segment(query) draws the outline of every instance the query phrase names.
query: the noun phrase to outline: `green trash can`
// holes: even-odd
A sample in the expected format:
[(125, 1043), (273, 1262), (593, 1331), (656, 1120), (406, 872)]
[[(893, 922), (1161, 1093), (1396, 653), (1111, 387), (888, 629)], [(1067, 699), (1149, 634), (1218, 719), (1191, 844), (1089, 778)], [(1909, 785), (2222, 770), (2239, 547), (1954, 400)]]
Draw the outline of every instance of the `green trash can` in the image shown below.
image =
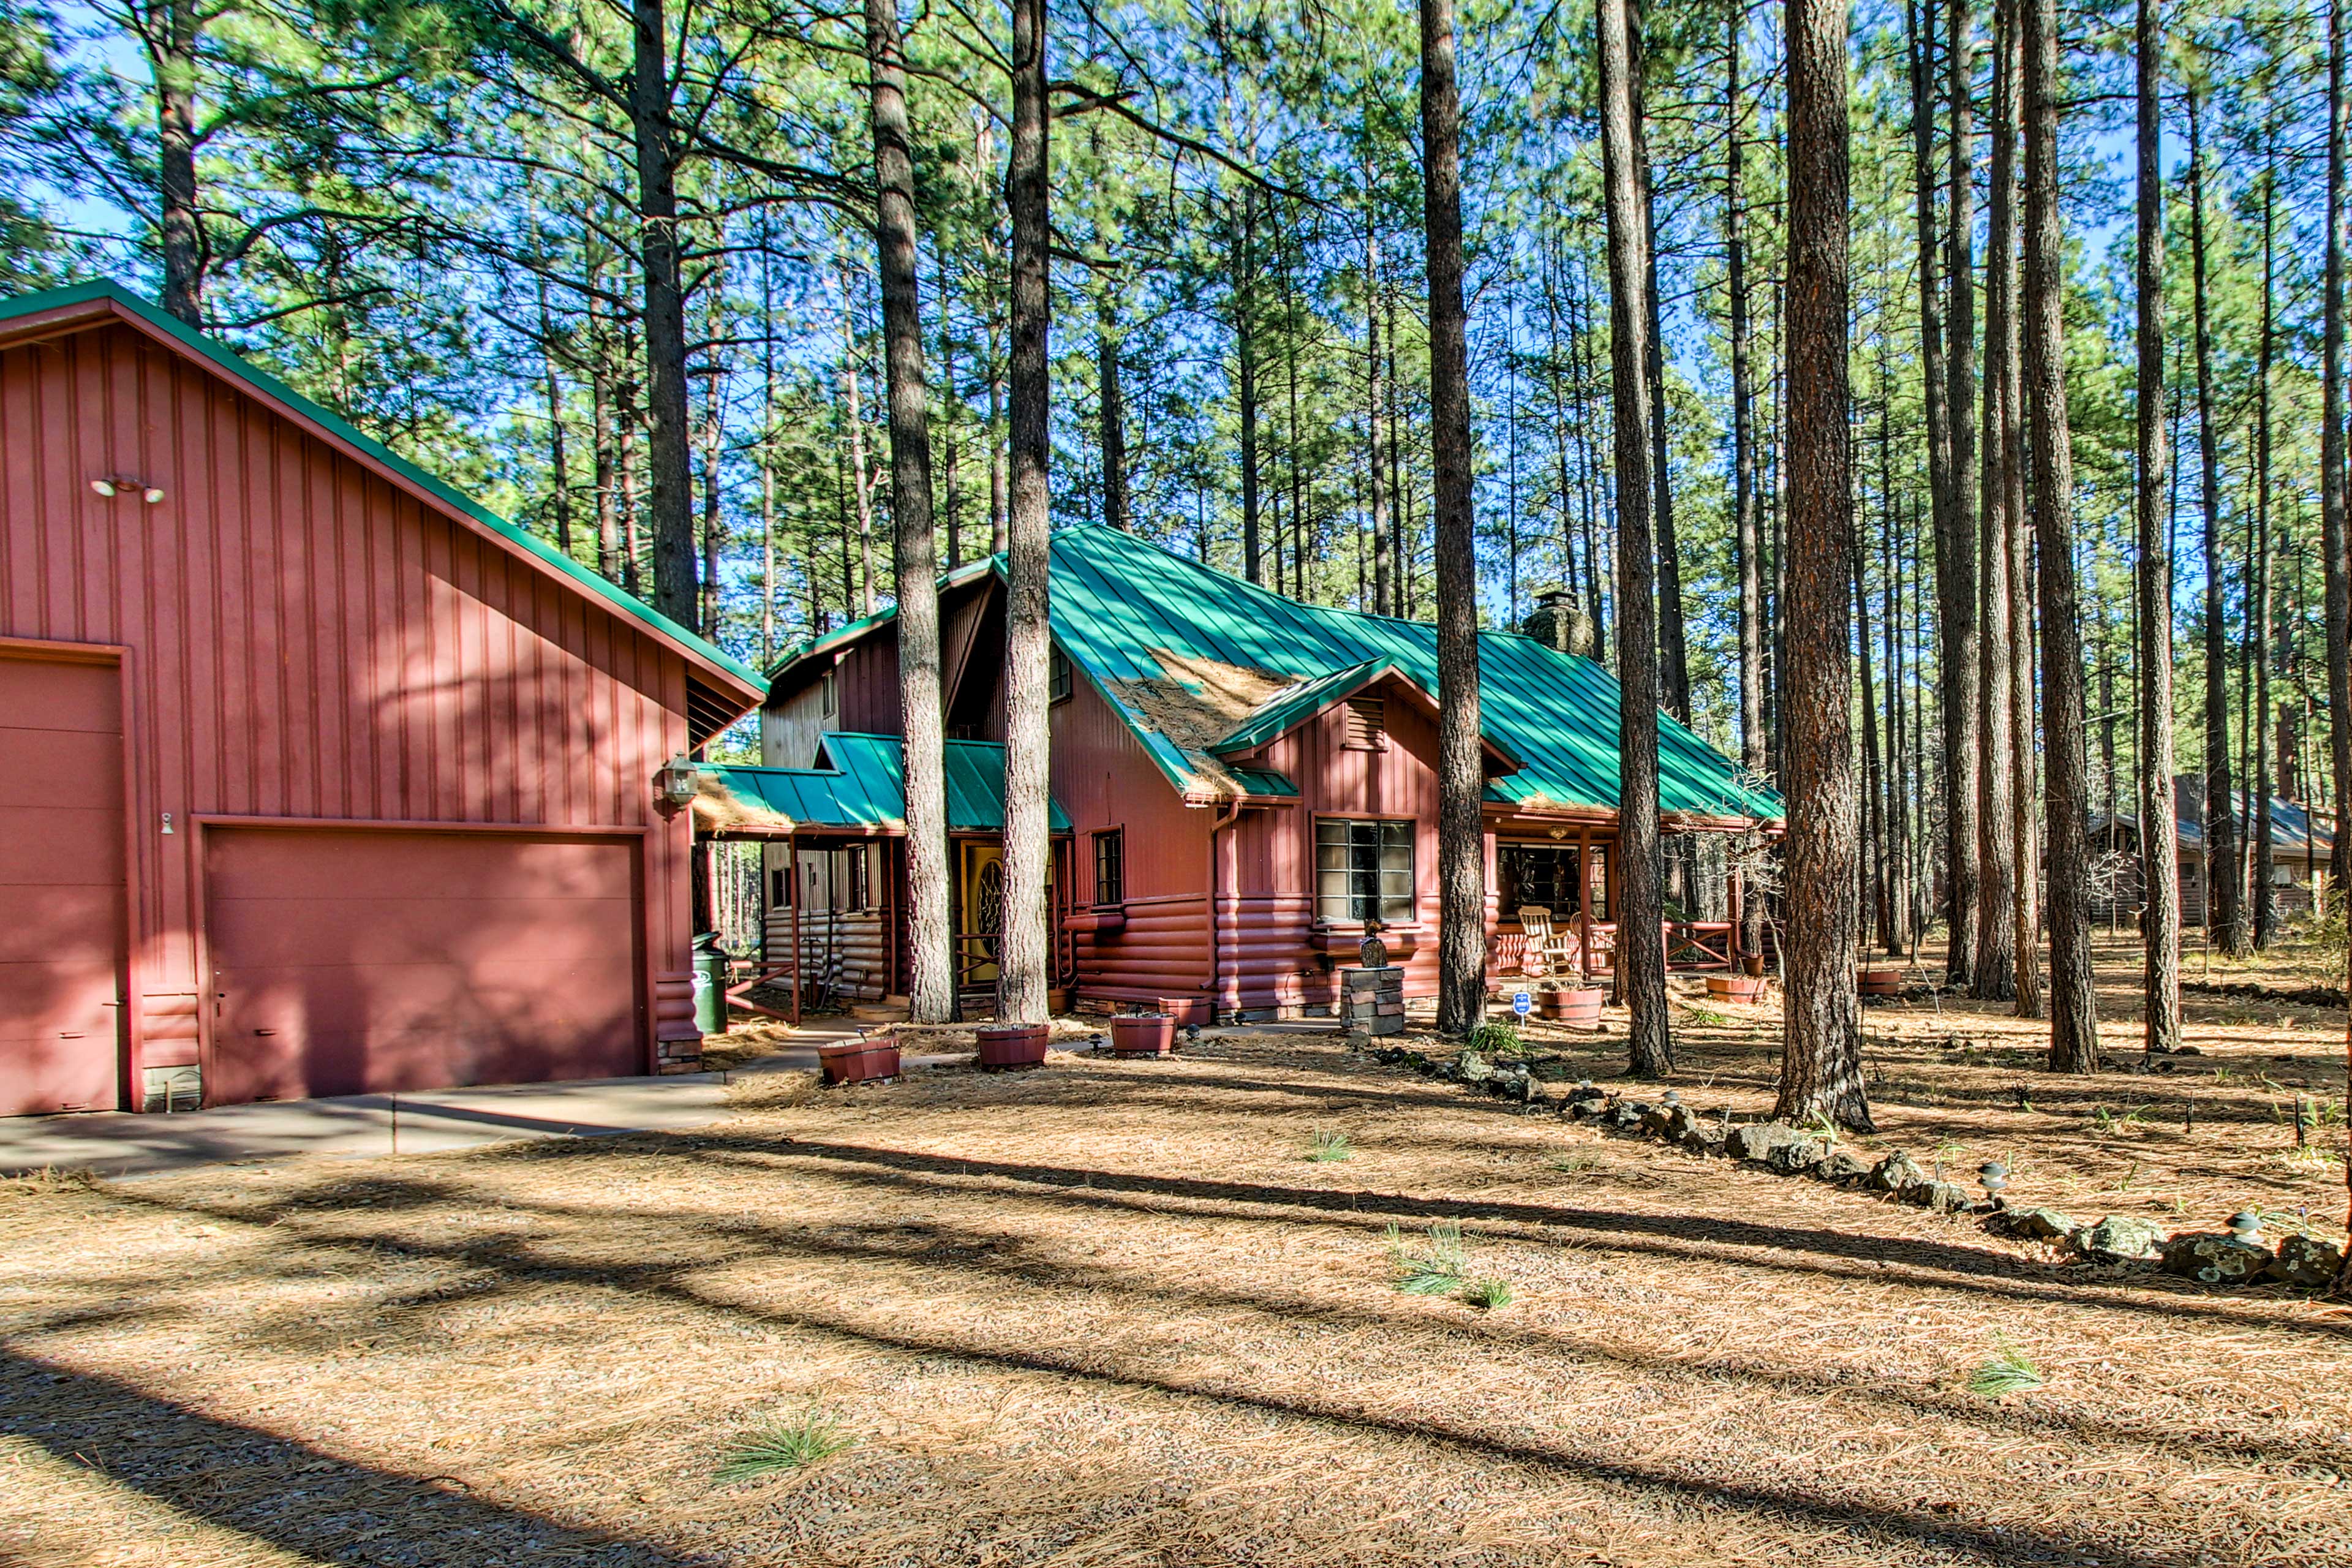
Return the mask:
[(720, 945), (718, 931), (698, 932), (692, 944), (694, 1015), (698, 1030), (707, 1036), (724, 1033), (727, 1026), (726, 992), (730, 957)]

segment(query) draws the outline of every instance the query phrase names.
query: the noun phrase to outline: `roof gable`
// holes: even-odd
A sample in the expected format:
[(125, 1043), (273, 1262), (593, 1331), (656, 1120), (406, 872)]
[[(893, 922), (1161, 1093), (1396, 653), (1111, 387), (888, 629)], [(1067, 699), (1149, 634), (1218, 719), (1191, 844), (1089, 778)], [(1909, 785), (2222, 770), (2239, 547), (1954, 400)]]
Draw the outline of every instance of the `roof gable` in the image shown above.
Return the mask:
[(724, 708), (729, 721), (757, 702), (766, 684), (751, 667), (635, 597), (515, 523), (500, 517), (221, 344), (108, 279), (0, 300), (0, 343), (80, 329), (108, 318), (121, 322), (215, 373), (281, 416), (303, 426), (460, 526), (490, 539), (598, 605), (632, 621), (681, 655), (714, 695), (724, 693), (725, 701), (707, 706), (709, 720)]
[[(903, 739), (896, 736), (829, 731), (821, 738), (820, 766), (799, 769), (706, 763), (698, 770), (697, 821), (705, 830), (769, 837), (798, 832), (897, 833), (905, 831)], [(1000, 743), (951, 739), (942, 743), (950, 832), (1001, 832), (1003, 825), (1004, 747)], [(1070, 818), (1049, 796), (1049, 829), (1057, 833), (1071, 830)]]

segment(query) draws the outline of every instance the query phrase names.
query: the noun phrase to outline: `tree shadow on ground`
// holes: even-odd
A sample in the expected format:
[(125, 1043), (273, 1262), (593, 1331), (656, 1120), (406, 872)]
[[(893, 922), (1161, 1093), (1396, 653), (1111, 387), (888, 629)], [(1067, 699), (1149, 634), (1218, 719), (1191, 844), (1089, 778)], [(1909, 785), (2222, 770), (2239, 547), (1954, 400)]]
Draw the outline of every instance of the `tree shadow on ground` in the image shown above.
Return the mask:
[(308, 1560), (385, 1565), (560, 1562), (604, 1568), (711, 1568), (719, 1559), (556, 1521), (467, 1495), (455, 1478), (410, 1476), (344, 1459), (313, 1447), (197, 1412), (119, 1381), (0, 1348), (0, 1433), (36, 1446), (58, 1461), (86, 1468), (185, 1515)]

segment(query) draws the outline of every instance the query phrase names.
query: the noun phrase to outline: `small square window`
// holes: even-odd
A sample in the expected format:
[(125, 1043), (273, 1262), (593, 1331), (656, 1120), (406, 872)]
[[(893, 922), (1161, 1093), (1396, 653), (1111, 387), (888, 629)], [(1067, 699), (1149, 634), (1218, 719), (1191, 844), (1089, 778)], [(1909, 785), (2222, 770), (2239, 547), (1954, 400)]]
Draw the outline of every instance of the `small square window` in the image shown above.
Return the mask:
[(1095, 904), (1099, 907), (1118, 905), (1124, 902), (1123, 861), (1123, 831), (1110, 830), (1094, 835), (1095, 862)]
[(1074, 688), (1074, 674), (1070, 659), (1057, 647), (1053, 647), (1049, 655), (1049, 701), (1059, 702), (1071, 697)]

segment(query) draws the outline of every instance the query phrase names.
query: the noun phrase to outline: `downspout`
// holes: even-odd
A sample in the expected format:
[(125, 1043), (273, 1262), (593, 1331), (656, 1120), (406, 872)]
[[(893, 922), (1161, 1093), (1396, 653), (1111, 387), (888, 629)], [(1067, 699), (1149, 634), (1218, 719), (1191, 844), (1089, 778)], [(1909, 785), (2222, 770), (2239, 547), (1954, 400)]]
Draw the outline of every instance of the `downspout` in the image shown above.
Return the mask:
[(1213, 1025), (1222, 999), (1222, 960), (1219, 927), (1221, 895), (1219, 834), (1236, 821), (1242, 807), (1239, 797), (1231, 797), (1212, 822), (1208, 841), (1208, 933), (1210, 970), (1207, 984)]

